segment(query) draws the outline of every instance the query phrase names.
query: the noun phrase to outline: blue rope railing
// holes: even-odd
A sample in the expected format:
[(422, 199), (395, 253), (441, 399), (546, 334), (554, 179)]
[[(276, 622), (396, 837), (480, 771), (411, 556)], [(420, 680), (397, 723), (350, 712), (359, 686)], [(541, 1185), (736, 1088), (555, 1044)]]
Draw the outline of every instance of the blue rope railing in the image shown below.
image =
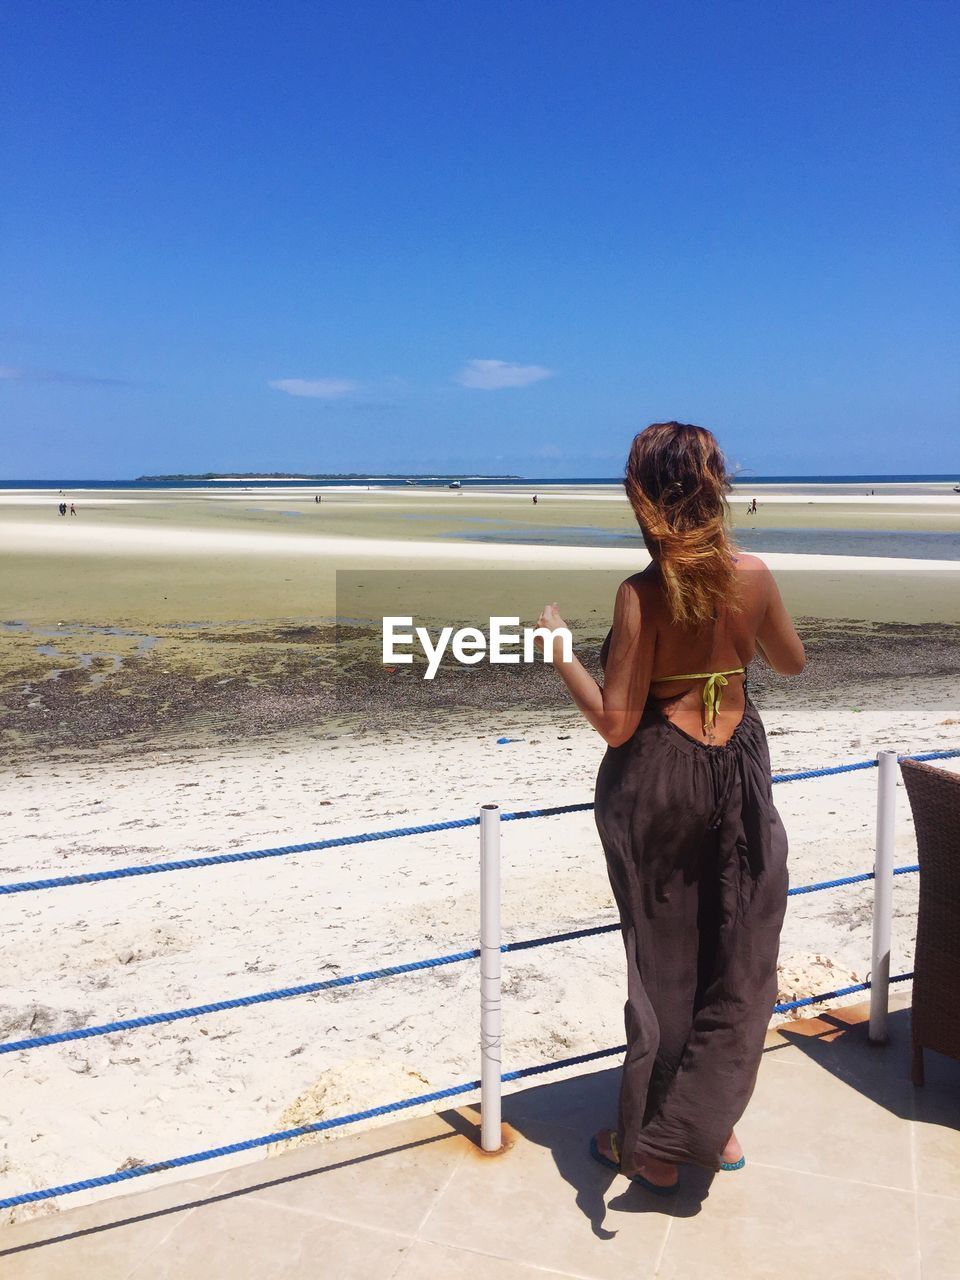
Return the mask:
[[(809, 1005), (871, 989), (873, 984), (869, 980), (862, 983), (854, 984), (828, 992), (787, 1002), (780, 1003), (774, 1006), (774, 1013), (790, 1012)], [(888, 978), (890, 983), (905, 981), (913, 978), (913, 971)]]
[[(771, 780), (775, 783), (782, 783), (840, 774), (877, 767), (878, 763), (876, 759), (866, 761), (856, 762), (849, 764), (775, 775)], [(898, 755), (898, 761), (907, 760), (919, 762), (928, 762), (934, 760), (960, 757), (960, 749), (950, 750), (908, 755)]]
[(479, 948), (349, 975), (174, 1010), (0, 1043), (0, 1054), (32, 1049), (72, 1041), (148, 1027), (201, 1016), (352, 986), (371, 981), (461, 962), (479, 957)]
[[(478, 948), (466, 950), (294, 986), (177, 1009), (0, 1043), (0, 1055), (111, 1034), (126, 1032), (275, 1001), (308, 995), (477, 959), (480, 953)], [(505, 954), (617, 932), (621, 927), (618, 922), (503, 944), (500, 949)], [(804, 894), (874, 879), (873, 871), (837, 879), (789, 889), (787, 894)], [(894, 875), (919, 871), (918, 865), (894, 868)]]
[[(334, 1118), (326, 1119), (230, 1144), (120, 1170), (107, 1174), (7, 1197), (0, 1198), (0, 1209), (7, 1209), (60, 1196), (98, 1188), (169, 1170), (241, 1153), (313, 1133), (318, 1133), (479, 1091), (480, 1080), (468, 1082)], [(500, 1074), (501, 1082), (508, 1083), (622, 1054), (628, 1046), (620, 1045)], [(802, 1006), (871, 988), (870, 981), (830, 992), (776, 1005), (773, 1012), (787, 1012)], [(904, 981), (914, 976), (910, 973), (889, 978), (890, 983)]]
[[(814, 883), (810, 885), (793, 887), (789, 888), (787, 896), (800, 895), (875, 879), (875, 871), (870, 871), (828, 881)], [(898, 875), (919, 872), (919, 864), (912, 864), (893, 868), (893, 874)]]
[[(360, 1111), (344, 1116), (319, 1121), (235, 1143), (165, 1160), (116, 1171), (112, 1173), (0, 1199), (0, 1210), (63, 1195), (93, 1189), (167, 1170), (239, 1153), (312, 1133), (317, 1133), (477, 1091), (480, 1087), (480, 1080), (469, 1082)], [(509, 1082), (590, 1062), (622, 1053), (626, 1045), (591, 1052), (502, 1074), (501, 1081)]]
[(161, 863), (129, 866), (108, 870), (0, 885), (0, 894), (10, 894), (95, 883), (110, 880), (279, 857), (294, 854), (338, 848), (390, 839), (476, 826), (480, 823), (478, 815), (434, 823), (364, 833), (266, 849), (183, 858)]
[[(258, 860), (346, 847), (361, 844), (477, 826), (480, 817), (472, 816), (438, 822), (369, 832), (265, 849), (182, 858), (159, 863), (129, 866), (95, 872), (53, 877), (37, 880), (0, 884), (0, 895), (91, 884), (111, 880)], [(507, 822), (593, 811), (592, 801), (575, 804), (501, 813), (501, 821)], [(877, 767), (876, 759), (851, 764), (773, 776), (773, 783), (783, 783)], [(897, 757), (921, 762), (960, 756), (959, 749)]]

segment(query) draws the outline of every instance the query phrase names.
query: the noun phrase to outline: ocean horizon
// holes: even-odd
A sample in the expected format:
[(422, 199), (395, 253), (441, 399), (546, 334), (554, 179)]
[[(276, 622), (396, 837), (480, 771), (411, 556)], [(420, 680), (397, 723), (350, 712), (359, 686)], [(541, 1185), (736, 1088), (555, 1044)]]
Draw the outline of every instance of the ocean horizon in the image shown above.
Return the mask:
[[(622, 477), (489, 476), (450, 472), (426, 474), (393, 474), (307, 475), (299, 477), (167, 478), (106, 479), (74, 478), (51, 479), (21, 478), (0, 480), (0, 490), (146, 490), (207, 489), (299, 488), (313, 484), (329, 487), (354, 487), (361, 483), (389, 488), (412, 487), (428, 487), (447, 484), (457, 479), (466, 488), (529, 486), (555, 487), (596, 486), (621, 486)], [(734, 479), (734, 485), (792, 485), (803, 491), (803, 487), (960, 483), (959, 471), (950, 473), (888, 474), (818, 474), (750, 475), (740, 472)]]

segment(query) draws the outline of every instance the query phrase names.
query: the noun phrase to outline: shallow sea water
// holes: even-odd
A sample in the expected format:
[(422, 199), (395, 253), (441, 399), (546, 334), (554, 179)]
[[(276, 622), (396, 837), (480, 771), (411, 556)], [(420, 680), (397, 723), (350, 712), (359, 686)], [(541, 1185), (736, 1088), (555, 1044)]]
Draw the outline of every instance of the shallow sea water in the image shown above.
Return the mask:
[[(960, 560), (960, 534), (937, 532), (791, 528), (740, 527), (735, 530), (735, 540), (746, 551), (945, 560)], [(481, 530), (462, 530), (442, 536), (453, 540), (488, 543), (517, 543), (531, 545), (595, 546), (643, 546), (638, 533), (587, 526), (561, 526), (534, 530), (508, 527), (504, 522), (502, 527), (488, 527)]]

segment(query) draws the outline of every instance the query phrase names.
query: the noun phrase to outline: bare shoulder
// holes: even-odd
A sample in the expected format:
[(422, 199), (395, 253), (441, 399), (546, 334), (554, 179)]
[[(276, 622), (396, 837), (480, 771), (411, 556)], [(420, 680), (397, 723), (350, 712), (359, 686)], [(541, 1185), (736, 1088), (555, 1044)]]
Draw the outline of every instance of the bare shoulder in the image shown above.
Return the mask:
[(630, 592), (642, 601), (653, 597), (657, 591), (662, 590), (662, 578), (659, 568), (654, 562), (627, 578), (620, 585), (619, 592)]
[(666, 604), (659, 570), (654, 566), (650, 566), (622, 581), (616, 595), (615, 615), (625, 634), (635, 637), (644, 637), (644, 643), (651, 643), (665, 621)]
[(736, 558), (736, 570), (744, 586), (756, 597), (764, 598), (768, 596), (774, 583), (774, 577), (769, 567), (759, 556), (738, 552)]
[(639, 579), (640, 575), (633, 575), (620, 583), (616, 595), (616, 609), (621, 612), (631, 612), (639, 610), (642, 594)]
[(652, 607), (655, 603), (658, 575), (651, 574), (650, 567), (630, 576), (621, 583), (617, 592), (617, 604), (619, 608), (631, 613), (639, 613)]
[(766, 574), (770, 574), (769, 568), (763, 560), (757, 555), (747, 553), (740, 551), (736, 552), (735, 561), (738, 572), (756, 571), (760, 571)]

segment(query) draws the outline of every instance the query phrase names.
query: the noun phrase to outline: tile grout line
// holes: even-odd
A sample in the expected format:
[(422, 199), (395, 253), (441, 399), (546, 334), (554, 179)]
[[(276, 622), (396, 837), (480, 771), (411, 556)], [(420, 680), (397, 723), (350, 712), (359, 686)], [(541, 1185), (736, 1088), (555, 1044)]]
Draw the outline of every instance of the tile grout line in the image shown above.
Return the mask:
[(378, 1226), (367, 1220), (359, 1220), (328, 1212), (322, 1213), (304, 1209), (265, 1197), (250, 1194), (249, 1198), (255, 1204), (284, 1213), (293, 1214), (305, 1219), (312, 1220), (321, 1224), (325, 1221), (335, 1222), (341, 1225), (368, 1230), (380, 1235), (396, 1237), (413, 1242), (417, 1237), (410, 1232), (398, 1229)]
[[(168, 1231), (157, 1241), (151, 1247), (151, 1254), (165, 1246), (176, 1232), (180, 1229), (190, 1216), (196, 1213), (201, 1206), (193, 1203), (184, 1213), (173, 1215), (174, 1219)], [(147, 1260), (143, 1258), (123, 1280), (136, 1280), (136, 1276)], [(218, 1175), (210, 1188), (211, 1192), (215, 1192), (217, 1187), (227, 1175), (230, 1170), (224, 1169)], [(178, 1183), (172, 1183), (168, 1185), (178, 1185)], [(145, 1190), (144, 1194), (149, 1194)]]
[(463, 1245), (455, 1245), (426, 1237), (424, 1237), (416, 1242), (438, 1248), (475, 1257), (492, 1258), (509, 1263), (515, 1263), (529, 1270), (539, 1272), (546, 1276), (556, 1276), (566, 1280), (596, 1280), (596, 1278), (585, 1273), (562, 1271), (536, 1263)]
[(421, 1233), (442, 1197), (445, 1195), (466, 1157), (466, 1152), (462, 1152), (460, 1158), (455, 1163), (442, 1187), (438, 1189), (432, 1201), (416, 1226), (414, 1237), (417, 1241), (423, 1239)]
[[(162, 1237), (151, 1245), (150, 1251), (152, 1255), (163, 1248), (189, 1217), (196, 1213), (196, 1206), (192, 1206), (181, 1215), (177, 1215), (167, 1231)], [(130, 1273), (123, 1280), (135, 1280), (137, 1274), (147, 1262), (148, 1258), (141, 1258)]]
[(395, 1280), (400, 1271), (407, 1262), (410, 1249), (416, 1244), (416, 1240), (412, 1238), (406, 1241), (398, 1259), (396, 1267), (390, 1271), (389, 1276), (385, 1277), (385, 1280)]
[[(911, 1187), (895, 1186), (890, 1184), (865, 1181), (861, 1179), (779, 1165), (761, 1162), (753, 1158), (750, 1162), (754, 1168), (764, 1168), (786, 1173), (819, 1178), (831, 1181), (836, 1181), (870, 1188), (876, 1190), (888, 1190), (906, 1195), (915, 1194)], [(944, 1197), (954, 1199), (958, 1197)]]
[(654, 1278), (658, 1276), (660, 1271), (674, 1219), (668, 1215), (663, 1239), (654, 1266), (652, 1274)]
[(914, 1092), (911, 1107), (912, 1114), (909, 1120), (911, 1169), (913, 1188), (914, 1223), (915, 1241), (915, 1252), (918, 1268), (918, 1275), (922, 1277), (923, 1271), (923, 1264), (920, 1237), (919, 1188), (917, 1173), (916, 1130), (916, 1096)]
[[(442, 1189), (438, 1190), (433, 1202), (426, 1212), (417, 1229), (415, 1241), (438, 1248), (447, 1249), (477, 1257), (495, 1258), (510, 1263), (520, 1261), (506, 1255), (460, 1245), (453, 1245), (422, 1234), (423, 1230), (466, 1159), (465, 1151), (450, 1173)], [(521, 1262), (520, 1265), (541, 1272), (546, 1275), (562, 1277), (562, 1280), (591, 1280), (591, 1277), (541, 1266), (535, 1263)]]
[(926, 1190), (916, 1192), (918, 1200), (921, 1194), (925, 1197), (929, 1197), (952, 1202), (960, 1201), (960, 1195), (952, 1195), (948, 1193), (938, 1192)]

